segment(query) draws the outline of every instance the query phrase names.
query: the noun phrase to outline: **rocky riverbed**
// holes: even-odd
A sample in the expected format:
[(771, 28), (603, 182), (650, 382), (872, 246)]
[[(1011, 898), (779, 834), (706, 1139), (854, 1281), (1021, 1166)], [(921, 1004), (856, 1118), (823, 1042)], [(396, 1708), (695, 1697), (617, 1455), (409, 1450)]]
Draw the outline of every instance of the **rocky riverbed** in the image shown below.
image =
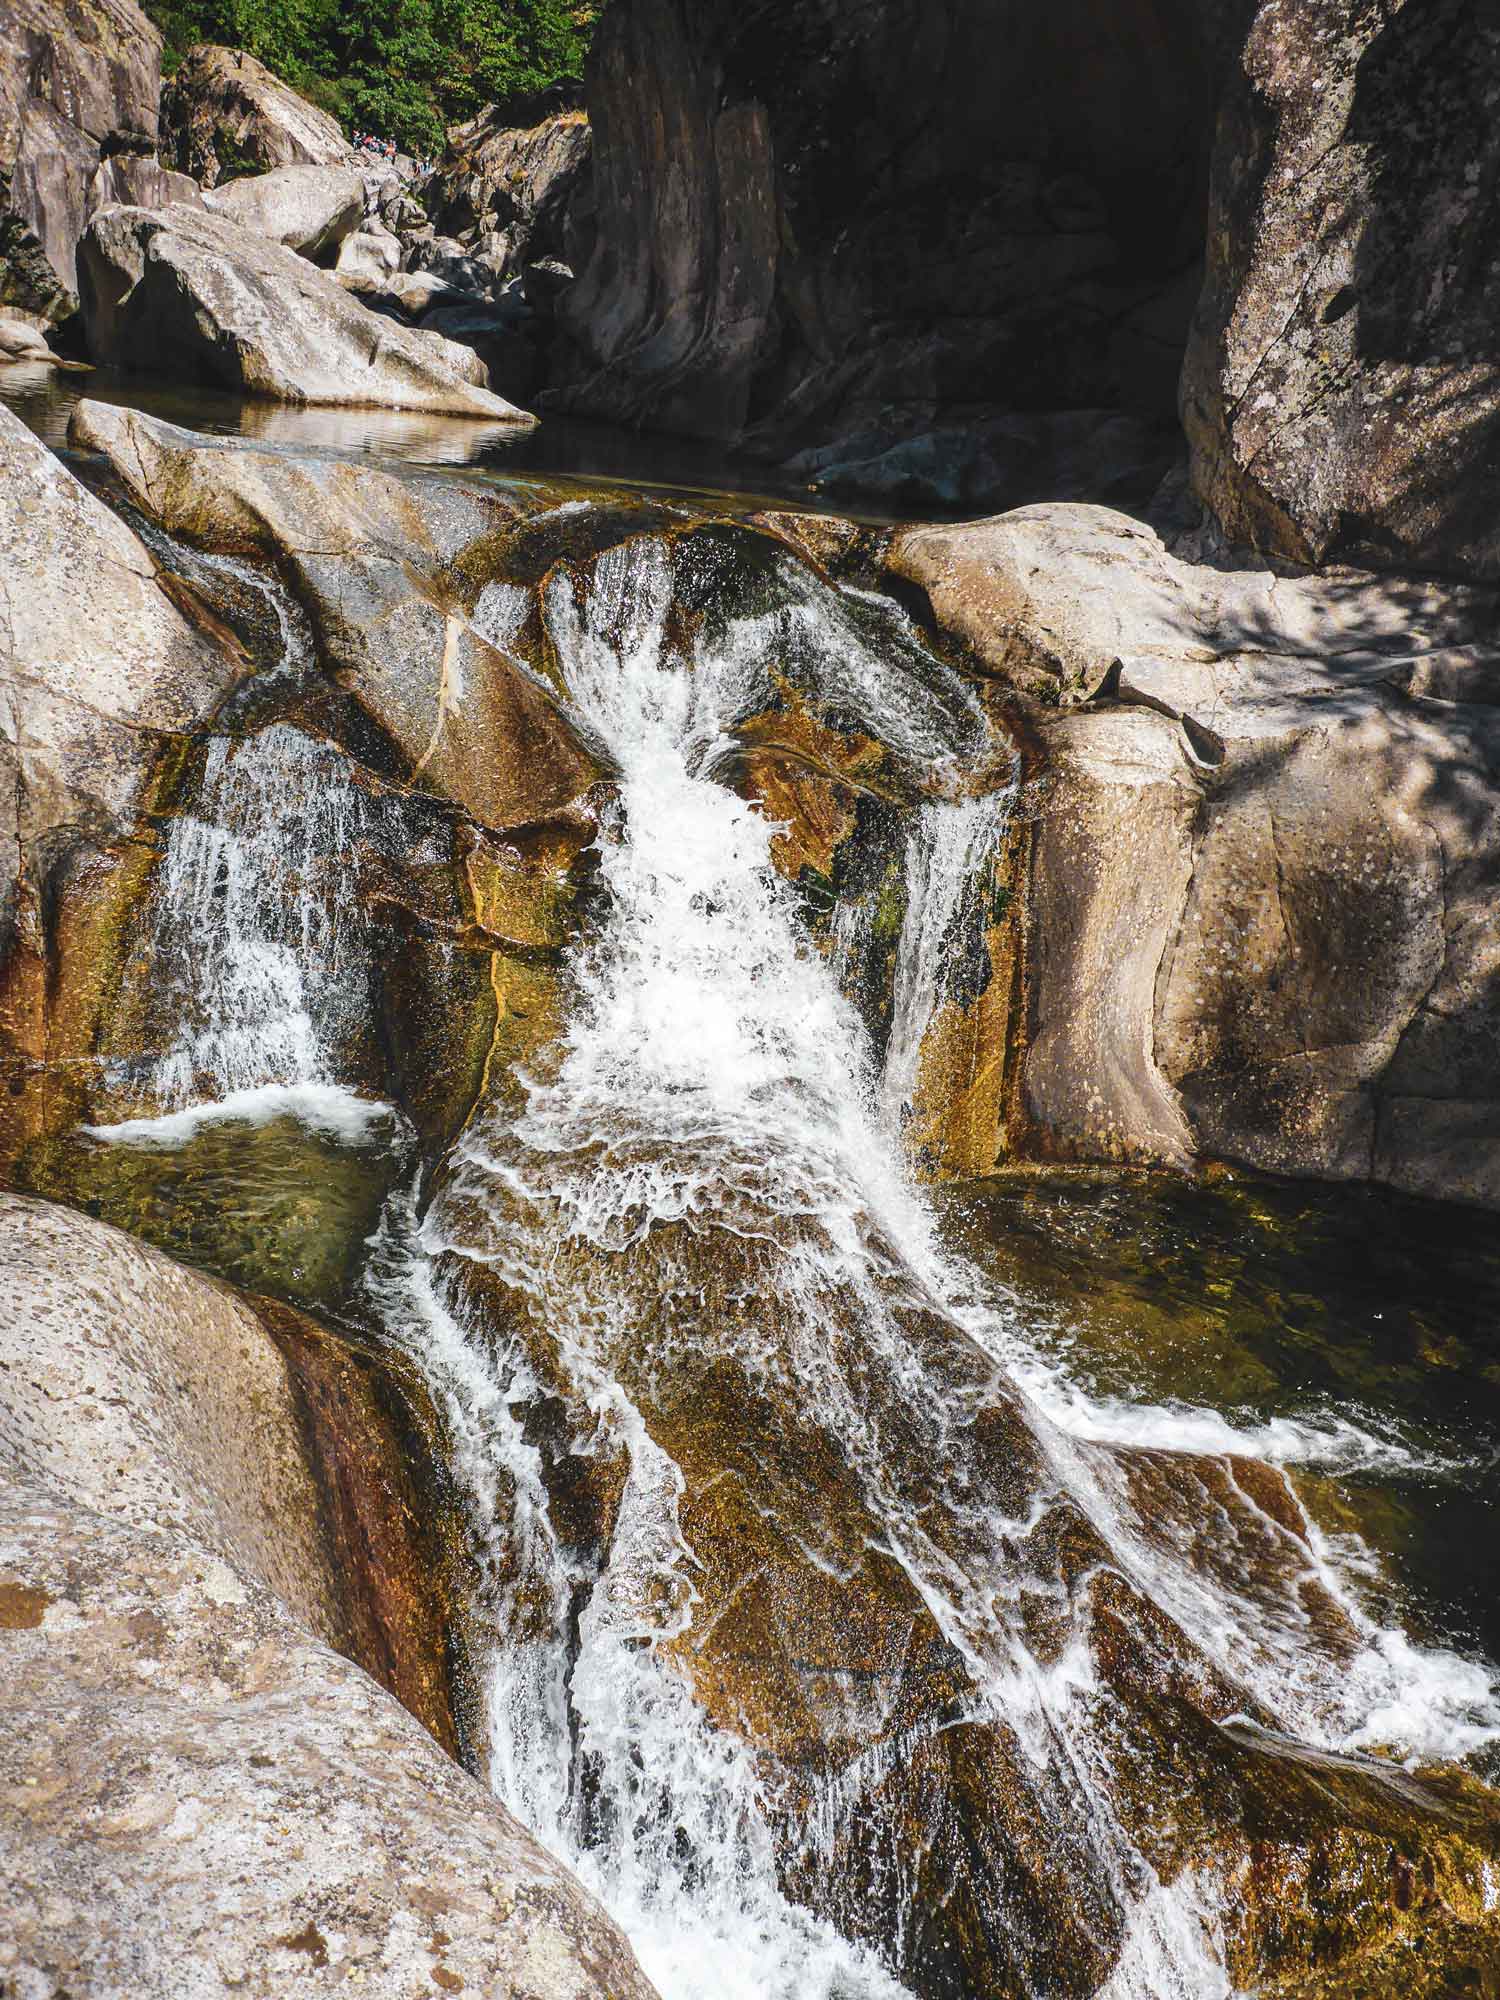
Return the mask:
[[(1073, 10), (826, 9), (816, 21), (618, 0), (600, 24), (584, 111), (533, 106), (458, 128), (432, 176), (377, 168), (253, 57), (204, 46), (160, 89), (158, 37), (130, 6), (67, 21), (35, 3), (0, 56), (0, 718), (0, 1458), (0, 1621), (9, 1745), (0, 1786), (0, 1984), (26, 1995), (366, 1990), (807, 2000), (1208, 2000), (1484, 1994), (1500, 1964), (1500, 1691), (1487, 1561), (1455, 1561), (1442, 1523), (1493, 1532), (1494, 1361), (1486, 1328), (1500, 1210), (1500, 656), (1486, 498), (1487, 83), (1434, 18)], [(738, 490), (620, 442), (550, 443), (559, 409), (681, 430), (735, 455)]]

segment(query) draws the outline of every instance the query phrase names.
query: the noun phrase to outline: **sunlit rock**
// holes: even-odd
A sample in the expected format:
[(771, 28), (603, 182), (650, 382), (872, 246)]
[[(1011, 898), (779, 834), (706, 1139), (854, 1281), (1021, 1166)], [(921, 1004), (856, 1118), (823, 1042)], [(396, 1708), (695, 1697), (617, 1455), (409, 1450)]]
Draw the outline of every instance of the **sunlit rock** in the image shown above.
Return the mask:
[(412, 1420), (361, 1364), (295, 1315), (267, 1313), (278, 1342), (244, 1301), (97, 1221), (0, 1197), (0, 1448), (7, 1496), (0, 1518), (0, 1647), (6, 1686), (0, 1861), (6, 1916), (0, 1967), (11, 1982), (175, 1997), (188, 1981), (280, 1981), (335, 1967), (378, 1995), (503, 1977), (517, 1990), (650, 1996), (627, 1944), (576, 1884), (422, 1728), (454, 1747), (432, 1493)]
[(107, 203), (125, 200), (157, 205), (196, 191), (184, 177), (165, 171), (156, 157), (162, 45), (161, 31), (132, 0), (88, 0), (66, 7), (53, 0), (7, 0), (0, 12), (0, 304), (20, 306), (56, 323), (76, 309), (75, 251), (88, 216)]
[(883, 558), (889, 574), (919, 589), (937, 626), (1026, 708), (1043, 774), (1035, 806), (1027, 895), (1032, 996), (1024, 1095), (1041, 1147), (1082, 1158), (1227, 1158), (1282, 1172), (1381, 1180), (1412, 1191), (1497, 1204), (1496, 878), (1500, 865), (1500, 654), (1493, 643), (1494, 597), (1485, 589), (1357, 572), (1283, 573), (1214, 551), (1171, 553), (1152, 529), (1100, 508), (1036, 507), (971, 525), (898, 530)]
[(208, 188), (247, 174), (256, 174), (294, 165), (346, 167), (356, 158), (336, 118), (310, 103), (247, 51), (202, 43), (189, 50), (162, 91), (161, 112), (162, 144), (175, 166)]
[(179, 205), (162, 212), (120, 206), (103, 211), (91, 224), (80, 248), (80, 292), (91, 353), (130, 373), (162, 374), (296, 403), (408, 408), (524, 423), (534, 420), (484, 387), (488, 376), (470, 350), (370, 313), (338, 283), (281, 245), (220, 215)]
[(244, 228), (260, 233), (316, 263), (327, 266), (341, 256), (341, 246), (364, 220), (364, 182), (351, 168), (291, 166), (265, 174), (239, 178), (204, 195), (204, 207)]

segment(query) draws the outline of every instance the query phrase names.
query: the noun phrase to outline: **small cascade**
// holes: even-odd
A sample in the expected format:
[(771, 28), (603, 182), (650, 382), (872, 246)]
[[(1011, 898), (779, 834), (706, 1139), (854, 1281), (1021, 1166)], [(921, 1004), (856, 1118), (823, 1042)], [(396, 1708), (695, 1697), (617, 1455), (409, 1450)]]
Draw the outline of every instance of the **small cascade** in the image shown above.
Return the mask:
[[(984, 895), (1006, 800), (928, 805), (911, 836), (894, 1031), (883, 1076), (875, 1075), (864, 1030), (770, 860), (771, 826), (723, 783), (735, 722), (758, 702), (768, 660), (826, 666), (824, 694), (940, 784), (974, 745), (961, 693), (909, 683), (806, 591), (680, 644), (668, 635), (679, 582), (668, 545), (644, 539), (605, 554), (590, 575), (555, 574), (543, 607), (581, 729), (608, 746), (620, 785), (599, 849), (605, 916), (572, 955), (572, 1022), (522, 1109), (472, 1123), (427, 1214), (392, 1215), (373, 1284), (386, 1323), (440, 1384), (471, 1494), (497, 1636), (489, 1684), (490, 1776), (498, 1794), (602, 1896), (668, 2000), (890, 1996), (922, 1961), (926, 1849), (885, 1801), (957, 1726), (996, 1764), (991, 1800), (1017, 1799), (1015, 1829), (1049, 1829), (1029, 1890), (988, 1885), (1016, 1992), (1046, 1992), (1064, 1935), (1036, 1935), (1033, 1899), (1078, 1913), (1111, 2000), (1229, 1995), (1216, 1882), (1192, 1867), (1164, 1880), (1133, 1827), (1126, 1694), (1095, 1647), (1089, 1597), (1065, 1551), (1084, 1547), (1146, 1631), (1169, 1619), (1181, 1668), (1219, 1713), (1247, 1712), (1332, 1750), (1372, 1739), (1418, 1682), (1437, 1705), (1413, 1749), (1465, 1745), (1500, 1726), (1488, 1678), (1443, 1656), (1396, 1655), (1326, 1543), (1207, 1461), (1121, 1457), (1018, 1386), (1026, 1330), (945, 1253), (903, 1163), (895, 1129), (918, 1084), (923, 1034), (962, 973), (954, 939)], [(736, 1630), (758, 1599), (760, 1568), (721, 1576), (748, 1537), (770, 1570), (793, 1562), (812, 1750), (786, 1761), (736, 1727)], [(950, 1706), (930, 1718), (900, 1672), (813, 1665), (850, 1619), (903, 1617), (951, 1680)], [(560, 1463), (607, 1489), (600, 1540), (579, 1537)], [(833, 1454), (836, 1491), (799, 1499), (801, 1471)], [(1218, 1509), (1223, 1548), (1204, 1547), (1203, 1511)]]
[(363, 925), (357, 886), (358, 855), (368, 832), (369, 801), (340, 752), (288, 725), (273, 725), (245, 739), (216, 739), (209, 744), (194, 808), (173, 820), (153, 891), (151, 926), (159, 1017), (173, 1025), (172, 1039), (154, 1061), (148, 1085), (152, 1098), (168, 1110), (265, 1086), (330, 1085), (329, 1052), (359, 1017), (362, 996), (351, 988), (350, 972), (358, 962)]
[(983, 950), (983, 930), (992, 898), (991, 875), (1013, 796), (1009, 790), (971, 800), (930, 803), (921, 812), (908, 839), (905, 866), (905, 914), (897, 951), (891, 1027), (880, 1090), (881, 1112), (889, 1130), (898, 1137), (918, 1095), (924, 1038), (940, 1006), (961, 992), (974, 952)]

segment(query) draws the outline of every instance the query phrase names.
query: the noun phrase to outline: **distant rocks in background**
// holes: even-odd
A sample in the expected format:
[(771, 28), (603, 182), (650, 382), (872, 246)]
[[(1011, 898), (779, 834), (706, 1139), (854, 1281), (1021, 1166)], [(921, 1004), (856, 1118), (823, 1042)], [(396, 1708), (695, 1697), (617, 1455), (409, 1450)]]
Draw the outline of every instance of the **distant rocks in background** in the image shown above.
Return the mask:
[(552, 259), (572, 269), (579, 267), (592, 245), (592, 136), (588, 119), (577, 110), (563, 111), (527, 128), (507, 125), (504, 109), (492, 109), (454, 130), (427, 201), (438, 232), (456, 239), (463, 249), (481, 254), (501, 277), (517, 275), (533, 262)]
[(80, 249), (80, 282), (90, 350), (128, 372), (159, 374), (299, 403), (387, 406), (528, 423), (534, 420), (487, 389), (486, 370), (469, 349), (368, 313), (347, 290), (292, 251), (221, 216), (181, 207), (162, 213), (130, 208), (112, 208), (94, 219)]
[[(596, 224), (593, 253), (561, 305), (553, 401), (582, 414), (737, 442), (781, 460), (828, 450), (844, 484), (966, 503), (1026, 495), (996, 422), (1044, 427), (1102, 412), (1159, 430), (1158, 448), (1138, 470), (1133, 498), (1143, 501), (1172, 458), (1177, 367), (1196, 290), (1221, 38), (1214, 20), (1192, 1), (1078, 0), (995, 9), (984, 0), (903, 0), (877, 9), (844, 0), (819, 8), (623, 0), (602, 16), (588, 69)], [(1044, 449), (1030, 464), (1031, 496), (1078, 489)]]
[(246, 51), (204, 43), (190, 50), (161, 93), (162, 149), (173, 165), (208, 189), (241, 175), (297, 165), (349, 167), (355, 155), (336, 119), (309, 102)]

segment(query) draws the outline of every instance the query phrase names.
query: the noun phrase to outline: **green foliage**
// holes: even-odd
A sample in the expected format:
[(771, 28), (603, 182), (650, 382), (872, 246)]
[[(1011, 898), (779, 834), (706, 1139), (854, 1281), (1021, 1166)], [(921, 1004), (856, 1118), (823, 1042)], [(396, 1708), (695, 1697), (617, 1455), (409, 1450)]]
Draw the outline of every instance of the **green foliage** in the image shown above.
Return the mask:
[(440, 151), (445, 126), (471, 116), (490, 102), (535, 92), (580, 75), (597, 6), (557, 0), (145, 0), (146, 9), (168, 39), (165, 66), (170, 72), (190, 45), (204, 40), (246, 49), (305, 95), (355, 129), (371, 129), (418, 153)]

